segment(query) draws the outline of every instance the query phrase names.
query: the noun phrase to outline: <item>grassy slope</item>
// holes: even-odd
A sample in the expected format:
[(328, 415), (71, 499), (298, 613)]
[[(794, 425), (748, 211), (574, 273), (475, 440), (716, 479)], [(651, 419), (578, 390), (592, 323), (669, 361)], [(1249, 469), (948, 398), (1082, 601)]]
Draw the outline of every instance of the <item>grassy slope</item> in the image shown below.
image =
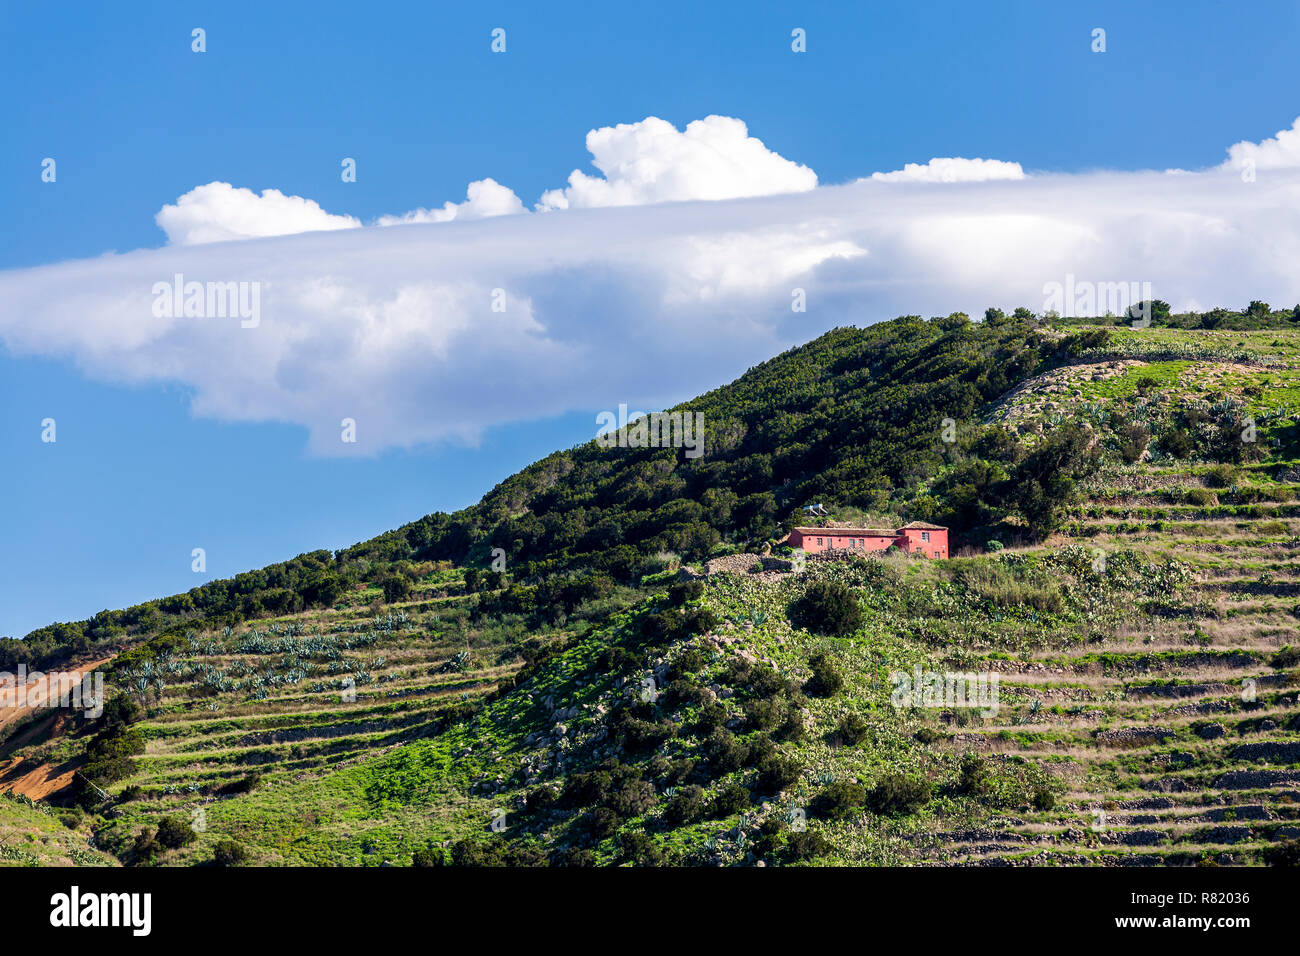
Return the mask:
[(78, 824), (70, 829), (53, 809), (15, 796), (0, 796), (0, 866), (114, 866), (118, 862), (109, 855), (88, 846), (89, 832), (88, 825), (73, 818), (69, 821)]

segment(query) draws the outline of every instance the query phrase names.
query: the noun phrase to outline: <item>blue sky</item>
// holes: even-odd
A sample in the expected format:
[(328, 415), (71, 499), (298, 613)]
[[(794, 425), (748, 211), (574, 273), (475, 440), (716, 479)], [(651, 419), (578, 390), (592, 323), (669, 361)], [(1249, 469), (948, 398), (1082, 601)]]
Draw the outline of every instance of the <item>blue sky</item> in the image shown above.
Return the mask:
[[(1300, 115), (1295, 69), (1296, 5), (1069, 3), (726, 4), (582, 5), (373, 3), (223, 4), (7, 5), (0, 9), (0, 212), (0, 266), (16, 283), (32, 268), (166, 245), (154, 213), (199, 185), (216, 181), (310, 198), (330, 213), (362, 220), (465, 199), (466, 184), (489, 177), (512, 188), (527, 208), (576, 169), (594, 173), (582, 139), (592, 129), (658, 116), (679, 128), (713, 114), (741, 119), (772, 153), (813, 170), (824, 187), (944, 156), (1012, 160), (1033, 174), (1087, 175), (1096, 170), (1203, 169), (1223, 162), (1230, 144), (1271, 138)], [(461, 508), (532, 459), (592, 437), (594, 412), (615, 407), (622, 394), (568, 395), (547, 408), (526, 400), (488, 415), (472, 440), (394, 441), (363, 455), (330, 455), (309, 447), (307, 421), (259, 412), (196, 414), (192, 407), (199, 378), (152, 378), (69, 341), (17, 347), (0, 324), (0, 491), (6, 503), (0, 540), (0, 634), (19, 636), (38, 626), (160, 596), (319, 547), (343, 547), (431, 511)], [(672, 401), (732, 378), (754, 360), (841, 323), (884, 317), (869, 311), (854, 318), (851, 303), (756, 333), (752, 351), (702, 353), (684, 376), (628, 397)], [(552, 214), (620, 235), (683, 228), (680, 222), (569, 211)], [(598, 337), (604, 316), (638, 288), (624, 283), (580, 299)], [(410, 236), (463, 237), (500, 245), (486, 223), (410, 227)], [(853, 255), (826, 249), (818, 260), (829, 279), (843, 278)], [(459, 388), (468, 404), (505, 385), (481, 378)], [(256, 240), (267, 258), (289, 254), (285, 240)], [(190, 572), (190, 550), (207, 549), (208, 574)], [(339, 180), (342, 157), (357, 159), (357, 183)], [(507, 30), (507, 53), (490, 53), (490, 30)], [(793, 27), (807, 30), (808, 53), (790, 52)], [(40, 422), (55, 417), (59, 441), (40, 442)], [(189, 50), (193, 27), (207, 30), (207, 53)], [(42, 158), (57, 159), (57, 182), (40, 181)], [(43, 321), (38, 311), (8, 318), (9, 329)], [(1092, 28), (1106, 29), (1106, 53), (1090, 51)], [(599, 274), (583, 278), (584, 289), (605, 289)]]

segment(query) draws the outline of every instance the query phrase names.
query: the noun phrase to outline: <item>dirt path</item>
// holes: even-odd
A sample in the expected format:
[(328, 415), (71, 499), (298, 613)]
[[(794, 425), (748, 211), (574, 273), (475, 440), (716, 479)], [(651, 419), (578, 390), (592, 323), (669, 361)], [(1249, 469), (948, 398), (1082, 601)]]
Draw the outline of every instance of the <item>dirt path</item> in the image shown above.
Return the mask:
[[(0, 682), (0, 732), (17, 724), (36, 712), (57, 713), (52, 709), (47, 710), (43, 705), (51, 695), (58, 696), (81, 680), (82, 676), (93, 671), (114, 658), (109, 656), (58, 673), (60, 679), (47, 683), (44, 678), (26, 681), (23, 688), (15, 694), (13, 677)], [(24, 767), (25, 758), (19, 756), (0, 762), (0, 792), (12, 792), (34, 799), (43, 799), (72, 785), (75, 762), (60, 764), (46, 763)], [(52, 721), (37, 721), (40, 727), (25, 728), (9, 742), (9, 746), (29, 746), (42, 742), (68, 722), (57, 719)], [(60, 717), (69, 717), (65, 711)]]
[(36, 800), (44, 799), (70, 786), (73, 781), (75, 767), (71, 764), (57, 765), (46, 763), (20, 774), (19, 768), (23, 761), (18, 757), (0, 765), (0, 793), (14, 793)]
[(114, 658), (111, 656), (83, 664), (66, 671), (42, 673), (39, 680), (27, 679), (22, 688), (15, 691), (15, 678), (11, 676), (0, 681), (0, 731), (21, 721), (34, 711), (43, 709), (44, 703), (52, 696), (57, 697), (80, 681), (83, 675), (93, 671)]

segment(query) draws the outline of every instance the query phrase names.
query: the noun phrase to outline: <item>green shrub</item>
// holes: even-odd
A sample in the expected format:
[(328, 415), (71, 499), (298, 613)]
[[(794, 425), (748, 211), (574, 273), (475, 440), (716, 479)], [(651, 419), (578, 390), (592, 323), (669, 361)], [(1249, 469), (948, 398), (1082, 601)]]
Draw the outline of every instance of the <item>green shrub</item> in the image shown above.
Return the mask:
[(759, 730), (769, 729), (777, 725), (785, 715), (785, 706), (780, 698), (775, 696), (748, 701), (744, 705), (744, 710), (749, 726)]
[(657, 866), (663, 863), (664, 853), (662, 849), (651, 836), (643, 832), (632, 831), (619, 834), (618, 840), (621, 859), (639, 866)]
[(231, 795), (250, 792), (257, 787), (261, 780), (261, 773), (254, 771), (239, 779), (230, 782), (219, 787), (215, 792), (221, 795)]
[(842, 719), (832, 735), (833, 742), (842, 746), (853, 746), (865, 740), (869, 732), (869, 723), (860, 715), (854, 712), (848, 714)]
[(778, 754), (774, 754), (763, 759), (758, 765), (759, 772), (754, 785), (760, 794), (776, 794), (793, 786), (800, 779), (802, 767), (796, 760)]
[(847, 780), (840, 780), (831, 783), (824, 788), (812, 802), (811, 808), (816, 815), (833, 820), (847, 819), (861, 810), (867, 803), (868, 794), (864, 787), (856, 782)]
[(715, 776), (728, 774), (740, 769), (747, 764), (749, 749), (725, 728), (717, 728), (704, 743), (703, 752)]
[(704, 595), (704, 583), (699, 580), (690, 580), (676, 584), (669, 589), (669, 600), (672, 605), (679, 607), (698, 600)]
[(1216, 494), (1208, 488), (1191, 487), (1182, 490), (1179, 496), (1184, 503), (1205, 507), (1217, 505), (1218, 501)]
[(192, 843), (197, 839), (197, 835), (189, 823), (181, 817), (175, 816), (167, 816), (160, 820), (157, 829), (157, 840), (165, 847), (172, 849), (177, 849)]
[(1207, 469), (1203, 476), (1204, 483), (1211, 488), (1228, 488), (1235, 484), (1238, 478), (1238, 471), (1236, 467), (1230, 464), (1216, 464)]
[(672, 677), (677, 678), (684, 678), (697, 672), (706, 664), (706, 657), (703, 651), (698, 648), (689, 648), (678, 656), (672, 667)]
[(790, 610), (791, 619), (801, 627), (815, 633), (833, 636), (843, 636), (853, 633), (861, 623), (861, 610), (855, 593), (846, 585), (838, 581), (824, 579), (812, 582), (799, 599), (792, 603)]
[(705, 807), (704, 789), (697, 785), (690, 785), (679, 788), (673, 795), (665, 808), (663, 819), (670, 826), (675, 827), (682, 826), (695, 822), (703, 816)]
[(1300, 866), (1300, 840), (1293, 839), (1281, 842), (1265, 849), (1263, 853), (1264, 860), (1269, 866), (1284, 867), (1293, 867)]
[(921, 778), (909, 778), (894, 773), (881, 779), (869, 794), (868, 803), (871, 810), (878, 814), (888, 816), (903, 816), (912, 814), (931, 800), (931, 789), (928, 781)]
[(791, 833), (786, 843), (786, 856), (792, 862), (800, 862), (807, 861), (827, 855), (832, 850), (829, 842), (817, 831), (810, 829)]
[(1286, 669), (1300, 664), (1300, 647), (1296, 646), (1287, 645), (1276, 652), (1272, 657), (1270, 663), (1273, 668), (1280, 669)]
[[(243, 865), (248, 860), (249, 856), (247, 849), (232, 839), (222, 839), (215, 844), (213, 860), (215, 864), (222, 867), (231, 867)], [(414, 865), (431, 865), (431, 864), (418, 864)], [(418, 857), (420, 851), (416, 851)]]
[(148, 864), (153, 862), (161, 851), (161, 846), (157, 840), (154, 828), (145, 826), (137, 835), (133, 843), (131, 852), (133, 860), (136, 864)]
[(391, 604), (406, 599), (412, 591), (412, 582), (404, 576), (394, 574), (384, 578), (381, 584), (385, 602)]
[(818, 651), (808, 660), (812, 671), (812, 676), (804, 686), (804, 691), (811, 696), (820, 697), (831, 697), (840, 692), (843, 686), (843, 678), (835, 667), (829, 655), (823, 651)]
[(958, 789), (961, 793), (972, 796), (979, 796), (986, 795), (992, 788), (988, 763), (984, 758), (975, 754), (966, 754), (961, 761), (958, 785)]
[(723, 786), (715, 796), (712, 807), (712, 816), (717, 817), (725, 817), (748, 810), (752, 803), (751, 796), (749, 790), (737, 782), (732, 782)]

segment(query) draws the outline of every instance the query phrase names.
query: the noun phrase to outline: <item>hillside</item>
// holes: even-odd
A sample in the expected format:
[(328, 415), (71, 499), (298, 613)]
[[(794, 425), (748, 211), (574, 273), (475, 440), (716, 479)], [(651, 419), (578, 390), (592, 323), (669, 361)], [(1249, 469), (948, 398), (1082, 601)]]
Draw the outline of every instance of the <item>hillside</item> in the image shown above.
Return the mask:
[[(1289, 327), (1246, 330), (1039, 325), (1030, 315), (990, 313), (986, 321), (905, 319), (826, 334), (681, 407), (705, 415), (706, 453), (584, 445), (544, 458), (456, 515), (433, 515), (334, 555), (324, 551), (128, 610), (40, 630), (2, 653), (49, 669), (104, 659), (110, 702), (98, 720), (39, 710), (0, 730), (0, 788), (23, 793), (36, 781), (71, 780), (40, 798), (83, 805), (98, 848), (129, 864), (231, 862), (270, 864), (954, 864), (1256, 864), (1277, 859), (1300, 834), (1300, 744), (1295, 744), (1300, 603), (1300, 474), (1295, 417), (1300, 386), (1300, 333)], [(781, 538), (812, 501), (845, 519), (926, 520), (952, 527), (954, 559), (937, 563), (895, 555), (809, 562), (801, 574), (745, 554), (781, 556)], [(996, 706), (972, 709), (927, 700), (896, 702), (897, 673), (998, 675)]]

